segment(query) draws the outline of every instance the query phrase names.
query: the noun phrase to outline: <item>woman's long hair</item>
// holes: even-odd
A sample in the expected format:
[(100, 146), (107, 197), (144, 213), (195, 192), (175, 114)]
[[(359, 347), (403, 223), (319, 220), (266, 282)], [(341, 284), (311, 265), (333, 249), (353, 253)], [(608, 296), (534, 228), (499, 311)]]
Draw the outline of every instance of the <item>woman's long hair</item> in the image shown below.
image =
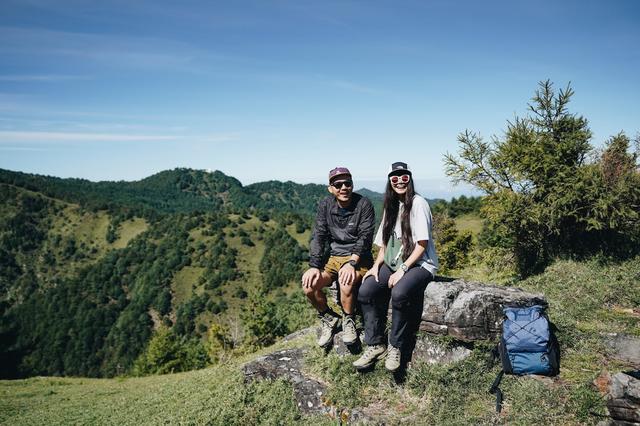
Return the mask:
[[(410, 223), (410, 217), (415, 191), (412, 178), (407, 185), (407, 189), (404, 195), (404, 206), (401, 220), (402, 242), (403, 248), (402, 259), (406, 260), (413, 251), (414, 245)], [(389, 180), (387, 180), (384, 202), (383, 244), (387, 244), (393, 232), (399, 211), (399, 205), (400, 199), (398, 195), (394, 190)]]

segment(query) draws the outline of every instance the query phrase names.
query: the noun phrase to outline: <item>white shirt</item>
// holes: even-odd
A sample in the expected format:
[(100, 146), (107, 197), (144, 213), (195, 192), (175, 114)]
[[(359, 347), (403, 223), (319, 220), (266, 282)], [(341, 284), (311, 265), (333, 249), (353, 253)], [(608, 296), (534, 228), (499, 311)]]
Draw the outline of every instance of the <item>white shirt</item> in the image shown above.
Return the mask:
[[(432, 214), (428, 202), (421, 195), (414, 195), (411, 213), (410, 214), (410, 225), (412, 232), (412, 238), (414, 242), (421, 241), (427, 241), (427, 247), (421, 258), (417, 260), (416, 264), (428, 270), (434, 277), (439, 267), (438, 258), (435, 248), (432, 231)], [(400, 203), (399, 210), (394, 229), (397, 238), (402, 239), (401, 220), (404, 204)], [(387, 242), (383, 242), (383, 227), (385, 219), (385, 214), (383, 213), (382, 221), (378, 229), (374, 242), (378, 247), (382, 247)]]

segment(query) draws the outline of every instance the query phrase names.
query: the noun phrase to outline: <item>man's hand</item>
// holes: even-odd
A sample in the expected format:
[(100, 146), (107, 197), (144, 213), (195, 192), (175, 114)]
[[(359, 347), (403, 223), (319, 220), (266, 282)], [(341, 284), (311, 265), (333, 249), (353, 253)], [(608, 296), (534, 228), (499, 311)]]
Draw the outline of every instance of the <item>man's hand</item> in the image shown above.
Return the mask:
[(363, 278), (363, 283), (368, 276), (372, 276), (374, 277), (376, 282), (379, 282), (378, 276), (379, 270), (379, 266), (378, 264), (374, 264), (365, 274)]
[(388, 282), (388, 286), (389, 288), (393, 288), (400, 280), (404, 275), (405, 273), (402, 269), (398, 269), (397, 271), (392, 274), (389, 278)]
[(345, 263), (338, 272), (338, 280), (341, 285), (345, 285), (349, 286), (355, 281), (356, 273), (355, 269), (350, 263)]
[(302, 279), (302, 284), (304, 288), (312, 288), (318, 281), (320, 279), (321, 273), (319, 269), (314, 267), (311, 267), (303, 274)]

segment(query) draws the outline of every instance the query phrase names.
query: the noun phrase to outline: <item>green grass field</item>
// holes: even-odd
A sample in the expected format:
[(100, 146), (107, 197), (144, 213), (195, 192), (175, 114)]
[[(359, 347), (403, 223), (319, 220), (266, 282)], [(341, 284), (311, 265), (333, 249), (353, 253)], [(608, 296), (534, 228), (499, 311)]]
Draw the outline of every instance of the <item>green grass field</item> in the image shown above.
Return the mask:
[[(49, 425), (92, 424), (133, 425), (181, 424), (205, 425), (290, 424), (296, 423), (319, 424), (328, 423), (324, 418), (303, 418), (298, 413), (290, 385), (279, 381), (244, 385), (240, 365), (251, 357), (242, 357), (224, 365), (184, 373), (136, 378), (98, 379), (74, 378), (50, 378), (38, 377), (25, 380), (0, 381), (0, 423), (10, 425)], [(277, 345), (281, 348), (287, 345)]]
[(471, 231), (473, 235), (478, 235), (482, 229), (483, 223), (483, 219), (478, 216), (474, 214), (466, 214), (455, 218), (456, 227), (459, 231), (463, 231), (467, 230)]
[[(117, 249), (126, 247), (129, 242), (134, 238), (140, 234), (148, 229), (148, 224), (144, 219), (140, 218), (133, 218), (133, 219), (122, 222), (119, 226), (118, 232), (119, 238), (113, 242), (112, 246)], [(106, 226), (104, 231), (106, 232)]]

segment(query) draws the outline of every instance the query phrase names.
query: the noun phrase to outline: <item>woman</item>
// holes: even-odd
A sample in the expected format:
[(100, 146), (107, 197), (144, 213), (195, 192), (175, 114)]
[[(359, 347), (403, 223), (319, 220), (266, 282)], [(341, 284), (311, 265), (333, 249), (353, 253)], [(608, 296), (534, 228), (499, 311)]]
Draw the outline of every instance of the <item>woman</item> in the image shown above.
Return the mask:
[[(391, 371), (395, 371), (400, 367), (402, 350), (406, 348), (415, 335), (422, 314), (424, 291), (428, 283), (433, 279), (438, 267), (438, 261), (432, 234), (432, 218), (430, 209), (426, 199), (415, 193), (411, 170), (405, 162), (395, 162), (390, 169), (385, 193), (383, 217), (374, 242), (380, 249), (374, 265), (365, 275), (358, 296), (364, 318), (366, 351), (352, 364), (359, 370), (366, 369), (386, 355), (385, 367)], [(385, 331), (388, 308), (390, 298), (392, 306), (392, 323), (389, 335), (389, 345), (386, 344)]]

